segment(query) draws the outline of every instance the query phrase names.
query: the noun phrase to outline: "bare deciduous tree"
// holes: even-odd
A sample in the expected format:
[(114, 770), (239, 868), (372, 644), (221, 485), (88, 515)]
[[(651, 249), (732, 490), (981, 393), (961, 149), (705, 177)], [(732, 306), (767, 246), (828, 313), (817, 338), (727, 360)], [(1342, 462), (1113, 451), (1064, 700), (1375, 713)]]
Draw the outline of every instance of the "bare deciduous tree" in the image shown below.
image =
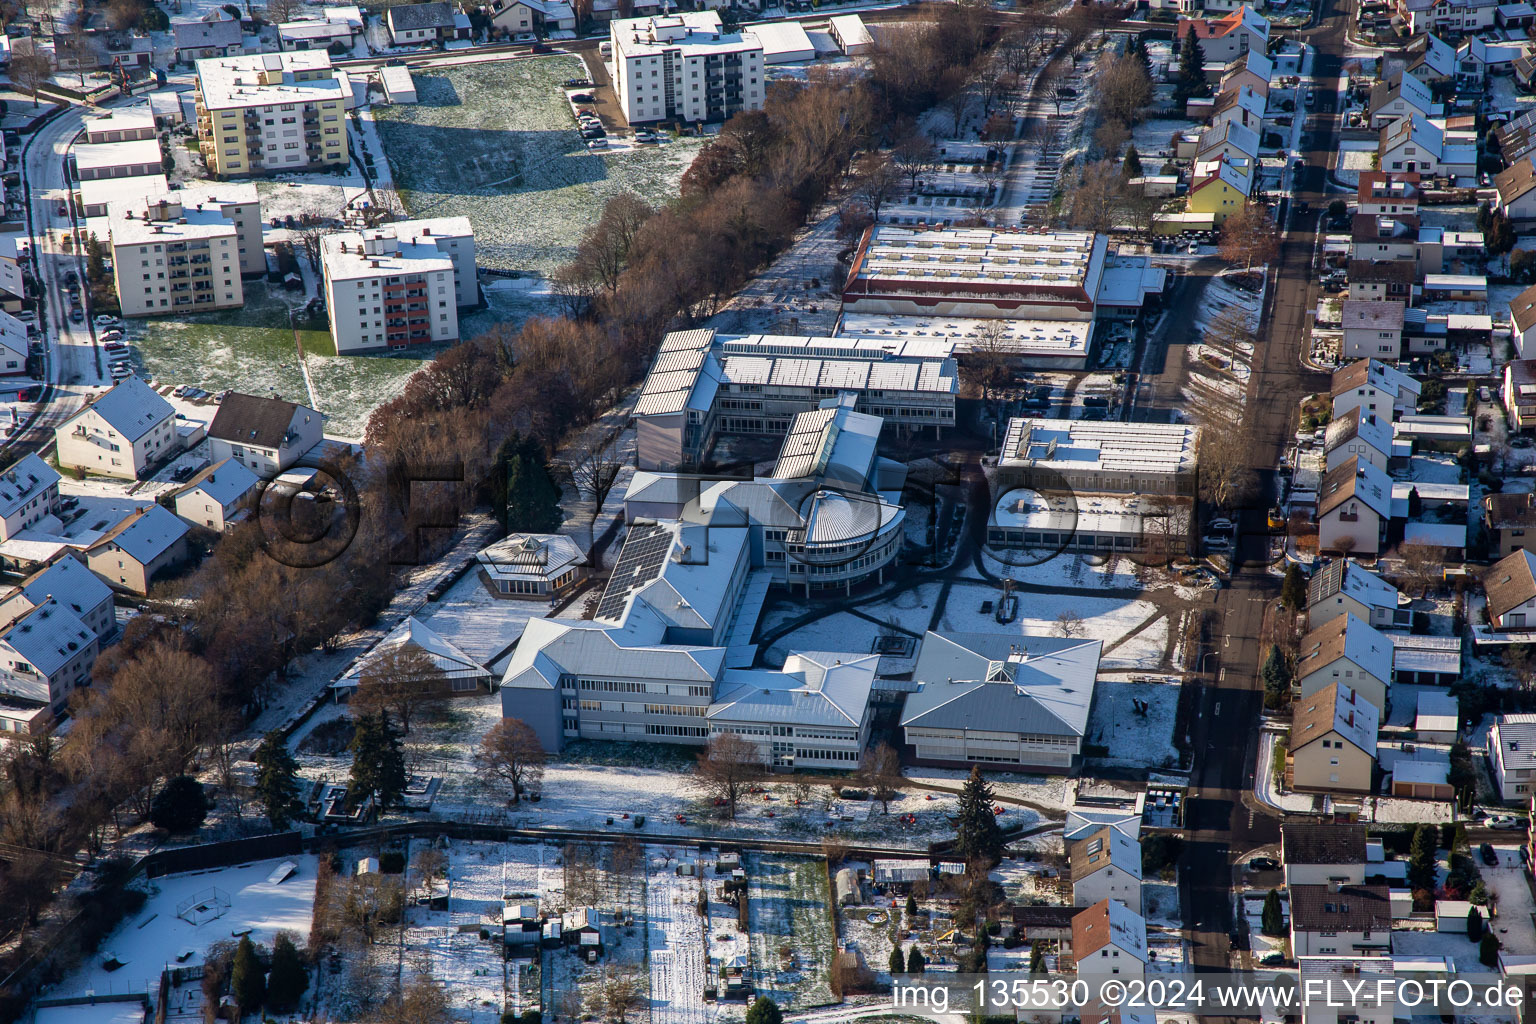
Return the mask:
[(937, 164), (935, 147), (927, 137), (915, 130), (898, 141), (892, 150), (892, 160), (894, 164), (907, 179), (909, 191), (916, 191), (919, 180), (934, 169)]
[(884, 813), (888, 813), (890, 800), (894, 799), (903, 780), (899, 756), (896, 750), (887, 743), (880, 743), (876, 747), (865, 751), (855, 777), (858, 784), (867, 789), (872, 799), (879, 801), (882, 805)]
[(872, 219), (878, 220), (882, 206), (900, 191), (903, 173), (892, 157), (885, 154), (875, 153), (867, 156), (856, 168), (857, 177), (854, 193), (870, 211)]
[(413, 643), (406, 642), (381, 650), (362, 669), (356, 693), (351, 702), (358, 715), (384, 711), (398, 722), (403, 733), (410, 733), (412, 721), (424, 712), (440, 707), (447, 698), (445, 675), (428, 654)]
[(545, 762), (545, 752), (534, 730), (524, 722), (515, 718), (504, 718), (486, 733), (475, 753), (476, 768), (485, 784), (498, 787), (510, 786), (514, 800), (520, 800), (525, 792), (537, 791), (542, 780)]
[(1402, 560), (1400, 574), (1405, 582), (1418, 588), (1421, 596), (1427, 596), (1430, 590), (1442, 581), (1448, 554), (1443, 547), (1418, 543), (1408, 543), (1400, 546), (1398, 553)]
[(567, 443), (564, 465), (582, 498), (592, 502), (589, 518), (589, 529), (595, 527), (595, 522), (625, 463), (621, 427), (598, 422), (582, 431)]
[(1083, 635), (1085, 630), (1085, 624), (1081, 615), (1071, 609), (1064, 609), (1056, 616), (1055, 632), (1060, 636), (1066, 638), (1075, 638)]
[(633, 969), (610, 967), (605, 968), (600, 979), (590, 989), (587, 995), (587, 1007), (598, 1019), (615, 1024), (624, 1024), (628, 1013), (639, 1003), (642, 990), (639, 976)]
[(17, 88), (31, 95), (34, 107), (40, 105), (38, 100), (40, 88), (47, 83), (53, 72), (53, 63), (46, 54), (33, 50), (13, 55), (9, 67), (9, 78)]
[(738, 802), (743, 793), (763, 777), (765, 772), (763, 753), (756, 744), (732, 732), (723, 732), (712, 736), (705, 751), (697, 757), (697, 783), (708, 794), (721, 803), (728, 817), (734, 820)]
[(1072, 226), (1099, 232), (1107, 232), (1114, 224), (1123, 188), (1123, 179), (1113, 161), (1101, 160), (1088, 164), (1083, 170), (1081, 180), (1069, 196), (1069, 221)]
[(1279, 256), (1279, 236), (1273, 219), (1266, 208), (1255, 202), (1247, 201), (1239, 211), (1229, 216), (1222, 225), (1218, 251), (1222, 258), (1235, 265), (1241, 264), (1245, 271), (1251, 271), (1254, 266), (1270, 263)]

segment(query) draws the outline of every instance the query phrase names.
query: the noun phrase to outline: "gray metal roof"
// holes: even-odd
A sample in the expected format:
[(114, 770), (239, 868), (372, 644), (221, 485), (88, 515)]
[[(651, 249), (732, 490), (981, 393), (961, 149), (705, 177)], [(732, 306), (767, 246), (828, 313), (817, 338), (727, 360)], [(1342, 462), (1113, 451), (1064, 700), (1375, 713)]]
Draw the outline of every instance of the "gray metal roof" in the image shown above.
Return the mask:
[(930, 631), (924, 638), (913, 676), (923, 687), (907, 699), (902, 725), (949, 729), (970, 729), (1034, 734), (1082, 736), (1086, 731), (1103, 641), (1000, 634), (957, 633), (941, 634)]

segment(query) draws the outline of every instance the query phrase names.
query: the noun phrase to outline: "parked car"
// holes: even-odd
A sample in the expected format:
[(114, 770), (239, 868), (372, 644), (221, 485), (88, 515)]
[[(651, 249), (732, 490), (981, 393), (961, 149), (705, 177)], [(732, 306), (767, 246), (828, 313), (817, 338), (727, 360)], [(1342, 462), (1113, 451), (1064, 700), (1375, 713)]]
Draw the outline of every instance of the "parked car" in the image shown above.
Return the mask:
[(114, 328), (106, 331), (100, 336), (100, 340), (104, 342), (119, 342), (124, 336), (122, 330)]
[(566, 88), (589, 88), (593, 84), (590, 80), (578, 78), (576, 79), (568, 79), (562, 84)]
[(65, 274), (65, 281), (66, 287), (73, 287), (77, 285), (79, 280), (77, 273), (72, 269)]
[(1248, 867), (1250, 871), (1272, 871), (1280, 869), (1280, 863), (1275, 858), (1267, 857), (1254, 857), (1249, 860)]
[(1264, 966), (1278, 966), (1284, 964), (1285, 960), (1283, 953), (1277, 952), (1271, 952), (1260, 958), (1259, 963)]
[(580, 134), (583, 138), (588, 140), (602, 138), (606, 138), (606, 132), (600, 128), (587, 128), (581, 130)]
[(607, 138), (595, 138), (588, 140), (586, 144), (588, 148), (594, 150), (607, 148), (609, 144)]
[(595, 102), (594, 96), (589, 93), (577, 93), (570, 96), (571, 101), (579, 103), (590, 103)]
[(1525, 827), (1524, 819), (1511, 815), (1490, 815), (1483, 822), (1484, 827), (1497, 830), (1515, 830)]
[(84, 322), (84, 316), (82, 310), (76, 308), (70, 311), (69, 317), (70, 321), (77, 324)]
[(1497, 852), (1490, 843), (1485, 843), (1480, 844), (1479, 850), (1480, 856), (1484, 864), (1490, 866), (1498, 866), (1500, 862)]
[(1234, 525), (1232, 520), (1222, 517), (1212, 519), (1207, 526), (1211, 531), (1222, 532), (1232, 531)]
[(120, 321), (118, 317), (108, 314), (101, 314), (94, 317), (94, 322), (97, 327), (110, 328), (119, 326)]

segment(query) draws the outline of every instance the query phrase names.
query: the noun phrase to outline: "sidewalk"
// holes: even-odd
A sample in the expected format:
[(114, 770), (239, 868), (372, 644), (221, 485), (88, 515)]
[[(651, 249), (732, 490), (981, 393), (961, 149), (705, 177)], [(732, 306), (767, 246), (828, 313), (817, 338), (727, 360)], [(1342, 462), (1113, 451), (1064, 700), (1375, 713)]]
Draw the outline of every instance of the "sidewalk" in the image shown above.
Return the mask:
[(1281, 812), (1298, 813), (1313, 813), (1316, 808), (1315, 797), (1298, 794), (1281, 792), (1276, 788), (1271, 767), (1277, 733), (1265, 728), (1261, 733), (1258, 748), (1258, 756), (1254, 777), (1254, 795), (1260, 802)]

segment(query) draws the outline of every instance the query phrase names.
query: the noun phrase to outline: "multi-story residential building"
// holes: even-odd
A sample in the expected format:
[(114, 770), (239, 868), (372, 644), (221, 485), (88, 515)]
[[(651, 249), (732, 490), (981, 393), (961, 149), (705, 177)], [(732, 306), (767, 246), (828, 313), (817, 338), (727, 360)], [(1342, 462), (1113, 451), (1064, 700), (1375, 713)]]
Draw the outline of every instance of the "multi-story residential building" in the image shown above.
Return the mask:
[(474, 236), (468, 218), (458, 217), (392, 223), (358, 232), (345, 232), (326, 236), (322, 241), (324, 284), (333, 340), (339, 353), (410, 346), (451, 340), (458, 337), (458, 309), (479, 303)]
[(18, 376), (28, 373), (28, 361), (31, 333), (27, 325), (10, 314), (0, 310), (0, 376)]
[(1385, 717), (1393, 668), (1394, 647), (1390, 640), (1361, 618), (1347, 612), (1334, 617), (1311, 630), (1300, 642), (1296, 667), (1297, 690), (1302, 697), (1309, 697), (1331, 683), (1339, 682), (1355, 690), (1359, 697), (1374, 706), (1380, 716)]
[(1479, 31), (1494, 26), (1498, 0), (1395, 0), (1398, 19), (1410, 35), (1438, 32), (1454, 35)]
[(1274, 61), (1262, 50), (1251, 49), (1227, 63), (1220, 80), (1220, 91), (1225, 91), (1232, 88), (1246, 86), (1267, 97), (1274, 71)]
[(1501, 559), (1521, 550), (1536, 541), (1536, 496), (1529, 492), (1502, 492), (1483, 496), (1484, 521), (1488, 534), (1489, 556)]
[(322, 440), (324, 415), (316, 410), (288, 401), (230, 392), (225, 396), (207, 432), (213, 459), (217, 462), (228, 460), (243, 464), (259, 478), (269, 480), (291, 467)]
[(1177, 36), (1181, 46), (1186, 38), (1193, 36), (1200, 45), (1206, 64), (1216, 64), (1223, 67), (1252, 50), (1264, 54), (1267, 50), (1270, 28), (1269, 21), (1246, 5), (1219, 19), (1180, 18), (1177, 28)]
[(1388, 421), (1416, 412), (1422, 385), (1405, 373), (1376, 359), (1361, 359), (1335, 371), (1331, 380), (1332, 414), (1336, 419), (1354, 408), (1360, 408)]
[(1387, 472), (1392, 450), (1393, 434), (1391, 424), (1373, 414), (1356, 408), (1331, 421), (1326, 429), (1324, 445), (1324, 471), (1331, 471), (1352, 456), (1370, 463), (1383, 472)]
[(194, 525), (221, 532), (231, 529), (247, 515), (250, 498), (260, 482), (256, 474), (234, 459), (224, 459), (214, 463), (194, 476), (173, 494), (174, 511), (184, 520)]
[(349, 157), (344, 111), (351, 95), (334, 71), (328, 54), (321, 50), (204, 59), (197, 62), (196, 106), (201, 150), (210, 173), (217, 177), (234, 177), (346, 165)]
[(1487, 756), (1502, 800), (1507, 803), (1526, 803), (1536, 789), (1536, 714), (1519, 713), (1498, 716), (1490, 728), (1487, 739)]
[(1186, 199), (1186, 210), (1190, 214), (1206, 218), (1211, 226), (1218, 227), (1230, 216), (1242, 210), (1248, 201), (1254, 179), (1249, 170), (1252, 164), (1240, 164), (1232, 159), (1224, 157), (1212, 163), (1200, 165), (1195, 169), (1191, 186)]
[(1324, 474), (1319, 487), (1317, 513), (1320, 551), (1347, 554), (1375, 554), (1380, 550), (1384, 531), (1391, 517), (1392, 482), (1386, 473), (1367, 460), (1352, 456)]
[(1403, 980), (1395, 972), (1394, 958), (1385, 956), (1363, 956), (1346, 954), (1337, 956), (1297, 956), (1297, 969), (1300, 985), (1309, 991), (1326, 992), (1356, 991), (1361, 995), (1354, 999), (1321, 998), (1308, 1000), (1301, 1010), (1299, 1024), (1393, 1024), (1398, 1003), (1393, 980)]
[[(1402, 323), (1406, 307), (1402, 299), (1344, 299), (1344, 359), (1372, 358), (1395, 362), (1402, 354)], [(1374, 247), (1382, 243), (1382, 236), (1376, 235), (1369, 244)], [(1415, 251), (1419, 248), (1415, 238)]]
[(1214, 98), (1209, 123), (1212, 129), (1219, 130), (1227, 124), (1236, 124), (1254, 131), (1261, 131), (1266, 107), (1266, 97), (1250, 86), (1239, 84), (1225, 89)]
[(1415, 172), (1433, 176), (1464, 177), (1475, 173), (1477, 146), (1475, 134), (1460, 128), (1450, 129), (1444, 120), (1435, 120), (1411, 112), (1381, 129), (1378, 145), (1379, 167), (1390, 172)]
[[(1520, 292), (1509, 304), (1512, 327), (1512, 341), (1521, 359), (1509, 365), (1518, 368), (1512, 372), (1520, 377), (1535, 376), (1527, 368), (1524, 360), (1536, 356), (1536, 285)], [(1506, 385), (1511, 371), (1506, 370)]]
[(1411, 627), (1412, 612), (1398, 589), (1374, 572), (1349, 559), (1339, 558), (1330, 561), (1314, 572), (1308, 583), (1307, 609), (1309, 628), (1318, 629), (1342, 615), (1351, 615), (1379, 629)]
[(1072, 920), (1072, 952), (1078, 976), (1093, 986), (1111, 977), (1141, 978), (1144, 974), (1149, 960), (1145, 921), (1140, 914), (1116, 900), (1106, 899), (1075, 914)]
[(242, 49), (242, 31), (240, 19), (220, 8), (210, 10), (199, 16), (177, 17), (172, 23), (177, 61), (191, 62), (205, 59), (239, 55)]
[(1288, 758), (1293, 789), (1299, 792), (1373, 793), (1373, 775), (1380, 717), (1375, 706), (1358, 696), (1352, 688), (1335, 681), (1295, 703), (1288, 747)]
[[(1415, 264), (1420, 225), (1417, 216), (1401, 215), (1358, 215), (1353, 218), (1350, 248), (1350, 259), (1356, 261), (1378, 262), (1389, 261), (1405, 261)], [(1375, 351), (1368, 351), (1362, 356), (1351, 358), (1381, 357)]]
[(766, 90), (764, 51), (760, 40), (749, 32), (724, 31), (717, 11), (706, 10), (653, 17), (615, 20), (610, 25), (614, 87), (626, 120), (632, 124), (669, 120), (696, 122), (722, 121), (741, 111), (762, 108)]
[(1482, 581), (1487, 600), (1487, 611), (1492, 629), (1500, 631), (1524, 631), (1536, 626), (1536, 552), (1521, 548), (1500, 559), (1483, 574)]
[(706, 329), (672, 332), (664, 340), (636, 404), (637, 464), (641, 470), (669, 471), (704, 464), (718, 434), (786, 433), (796, 415), (818, 408), (823, 400), (845, 391), (857, 395), (856, 408), (901, 429), (932, 428), (936, 435), (953, 424), (959, 374), (954, 359), (935, 354), (948, 348), (914, 340), (894, 345), (872, 338), (812, 338), (757, 335), (725, 336)]
[(1364, 823), (1333, 823), (1317, 824), (1285, 821), (1281, 827), (1281, 858), (1286, 885), (1364, 884), (1367, 853), (1367, 832)]
[(1136, 913), (1141, 913), (1142, 855), (1140, 842), (1112, 826), (1106, 825), (1069, 843), (1068, 853), (1073, 889), (1073, 905), (1080, 907), (1089, 907), (1105, 899), (1117, 901)]
[(106, 640), (118, 632), (112, 589), (86, 566), (74, 552), (62, 554), (51, 564), (35, 572), (23, 581), (0, 592), (0, 628), (7, 628), (24, 614), (38, 607), (51, 598), (82, 621), (99, 640)]
[(1357, 194), (1357, 215), (1376, 216), (1417, 216), (1420, 202), (1419, 175), (1415, 173), (1391, 173), (1379, 171), (1361, 171)]
[(37, 455), (29, 453), (0, 472), (0, 539), (9, 540), (44, 517), (52, 513), (59, 499), (58, 485), (61, 476)]
[(989, 769), (1069, 772), (1077, 765), (1087, 727), (1102, 646), (1101, 640), (993, 634), (944, 633), (926, 633), (913, 675), (920, 688), (908, 696), (901, 721), (905, 739), (919, 762), (959, 767), (980, 764)]
[(1369, 956), (1391, 953), (1392, 919), (1389, 891), (1385, 885), (1324, 884), (1303, 884), (1290, 886), (1291, 943), (1293, 956)]
[(150, 583), (163, 572), (183, 562), (188, 555), (187, 536), (191, 528), (173, 512), (157, 504), (152, 504), (130, 515), (85, 550), (86, 561), (91, 570), (120, 589), (140, 595), (147, 595)]
[(175, 450), (177, 442), (175, 411), (172, 405), (136, 376), (132, 376), (102, 394), (55, 430), (58, 463), (61, 467), (124, 479), (138, 479), (149, 466), (160, 461)]
[(39, 605), (22, 614), (0, 635), (0, 693), (13, 700), (0, 701), (0, 731), (33, 732), (43, 723), (62, 713), (73, 690), (87, 683), (100, 646), (96, 634), (55, 599), (45, 597)]
[(122, 313), (133, 316), (234, 308), (244, 305), (242, 275), (265, 272), (259, 202), (254, 186), (247, 184), (217, 184), (201, 189), (179, 190), (144, 201), (109, 206), (109, 234), (113, 257), (113, 272)]
[(1246, 126), (1236, 119), (1228, 119), (1207, 129), (1200, 134), (1194, 158), (1196, 165), (1208, 162), (1223, 161), (1245, 161), (1250, 168), (1257, 159), (1260, 148), (1260, 135), (1258, 130)]

